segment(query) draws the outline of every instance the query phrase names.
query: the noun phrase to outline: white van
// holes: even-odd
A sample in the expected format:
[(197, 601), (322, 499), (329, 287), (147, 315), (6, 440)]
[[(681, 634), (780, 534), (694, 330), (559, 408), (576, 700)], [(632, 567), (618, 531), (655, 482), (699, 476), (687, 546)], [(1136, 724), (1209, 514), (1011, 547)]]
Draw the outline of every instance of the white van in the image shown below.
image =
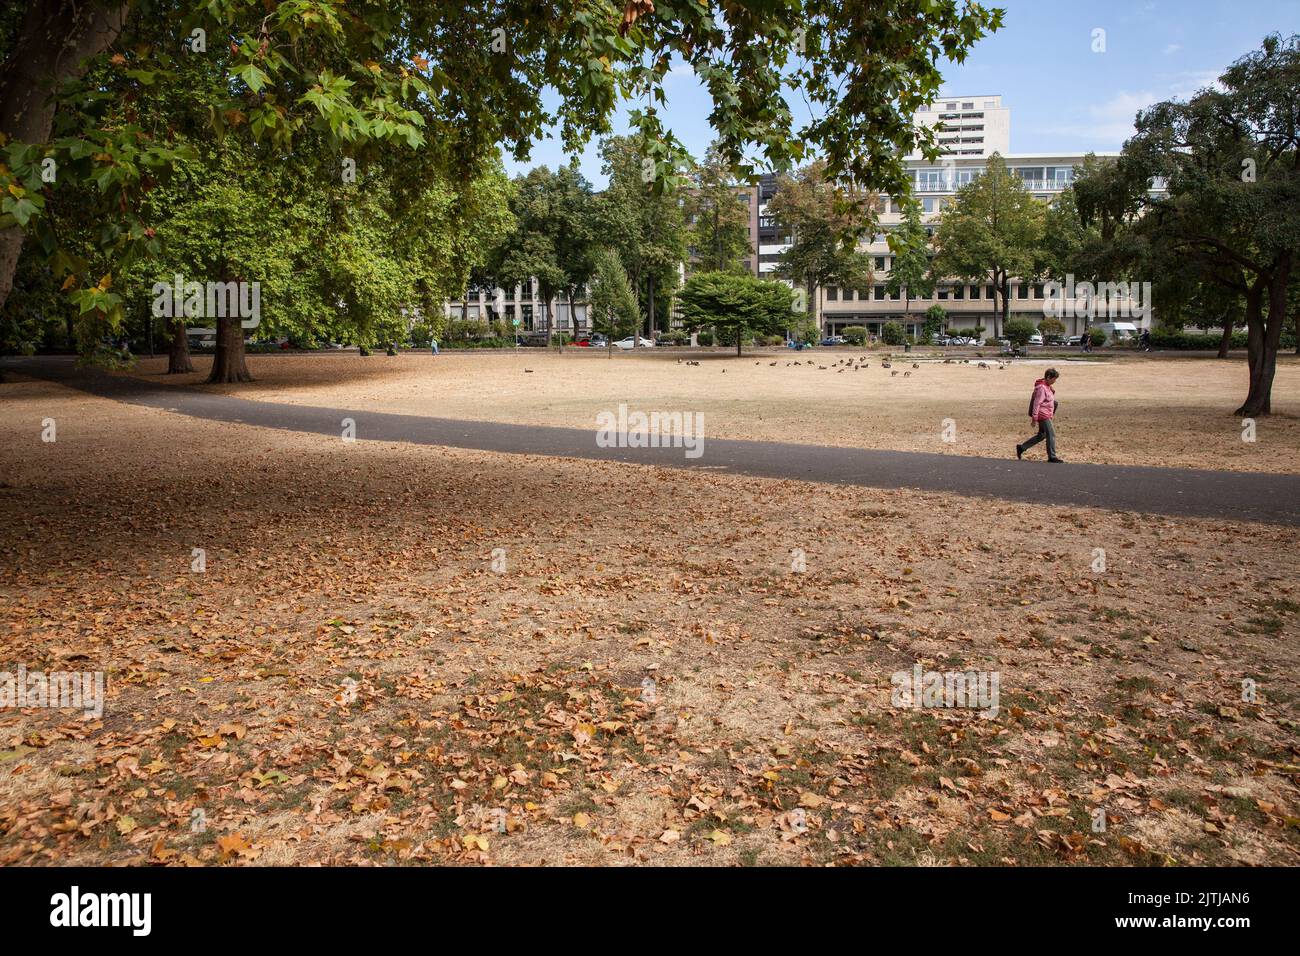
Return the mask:
[(1120, 322), (1095, 323), (1091, 328), (1101, 331), (1106, 335), (1106, 346), (1135, 340), (1139, 334), (1139, 329), (1134, 323)]

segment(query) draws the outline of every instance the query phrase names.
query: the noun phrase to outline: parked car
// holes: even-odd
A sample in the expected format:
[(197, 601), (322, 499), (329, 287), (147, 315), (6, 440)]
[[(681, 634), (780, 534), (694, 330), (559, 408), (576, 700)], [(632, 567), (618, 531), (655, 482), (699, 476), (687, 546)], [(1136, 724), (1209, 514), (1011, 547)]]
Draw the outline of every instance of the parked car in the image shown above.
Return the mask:
[(1065, 344), (1070, 347), (1082, 346), (1084, 339), (1084, 335), (1072, 335), (1065, 340)]
[(846, 344), (846, 340), (842, 336), (835, 335), (822, 338), (820, 345), (824, 346), (836, 346)]
[(654, 347), (655, 343), (652, 341), (643, 337), (638, 337), (634, 346), (634, 338), (630, 336), (613, 343), (618, 349), (629, 350), (635, 347)]

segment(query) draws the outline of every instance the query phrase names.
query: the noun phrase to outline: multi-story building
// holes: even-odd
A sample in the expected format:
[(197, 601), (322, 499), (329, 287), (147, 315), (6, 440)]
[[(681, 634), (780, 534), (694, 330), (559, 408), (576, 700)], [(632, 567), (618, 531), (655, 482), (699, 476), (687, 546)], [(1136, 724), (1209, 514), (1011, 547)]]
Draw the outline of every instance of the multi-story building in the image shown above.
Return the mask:
[(511, 325), (517, 320), (520, 332), (563, 332), (573, 334), (591, 331), (587, 304), (583, 298), (575, 299), (571, 315), (569, 302), (562, 297), (548, 304), (541, 296), (535, 279), (526, 285), (517, 285), (512, 288), (492, 287), (472, 287), (464, 300), (450, 300), (444, 304), (444, 315), (451, 320), (463, 319), (487, 322), (503, 321)]
[[(939, 162), (928, 161), (915, 152), (904, 160), (928, 234), (932, 235), (945, 209), (959, 189), (983, 173), (990, 155), (999, 153), (1011, 171), (1035, 197), (1049, 203), (1073, 182), (1076, 167), (1084, 161), (1083, 153), (1019, 154), (1010, 152), (1010, 110), (1002, 106), (1001, 96), (941, 97), (931, 109), (916, 113), (916, 124), (938, 126), (936, 137), (943, 151)], [(879, 196), (879, 232), (863, 240), (862, 247), (874, 260), (871, 288), (855, 290), (832, 286), (816, 289), (817, 311), (824, 334), (836, 334), (850, 326), (862, 326), (877, 336), (886, 322), (899, 322), (908, 334), (920, 335), (926, 310), (938, 303), (949, 313), (948, 325), (956, 330), (983, 327), (988, 335), (1001, 328), (1001, 318), (993, 316), (995, 301), (991, 282), (975, 283), (952, 280), (940, 282), (930, 297), (909, 299), (904, 291), (891, 296), (887, 289), (893, 257), (886, 238), (903, 220), (901, 203), (893, 197)], [(776, 176), (764, 175), (752, 189), (751, 235), (753, 275), (776, 278), (781, 254), (789, 247), (790, 237), (768, 212), (766, 203), (776, 192)], [(1024, 318), (1036, 324), (1044, 318), (1048, 301), (1043, 282), (1022, 282), (1012, 280), (1007, 319)], [(1088, 323), (1081, 299), (1069, 301), (1061, 319), (1068, 335), (1080, 334)], [(1154, 191), (1163, 190), (1163, 183), (1153, 183)], [(1119, 155), (1112, 153), (1093, 153), (1100, 157)]]
[[(995, 301), (991, 282), (941, 281), (929, 297), (907, 299), (906, 293), (889, 294), (887, 288), (893, 257), (887, 242), (887, 234), (900, 226), (903, 219), (901, 203), (892, 197), (880, 197), (879, 232), (864, 241), (863, 248), (874, 258), (871, 289), (858, 290), (830, 287), (818, 289), (818, 311), (825, 334), (835, 334), (850, 326), (864, 326), (870, 334), (879, 334), (885, 322), (900, 322), (908, 334), (920, 334), (925, 311), (937, 303), (949, 313), (949, 325), (955, 329), (971, 329), (981, 325), (990, 336), (1002, 321), (994, 316)], [(983, 157), (947, 157), (938, 164), (919, 159), (907, 161), (915, 199), (920, 203), (927, 232), (932, 235), (944, 210), (959, 189), (983, 173), (987, 160)], [(1083, 162), (1083, 154), (1008, 154), (1002, 157), (1011, 171), (1035, 197), (1049, 203), (1073, 182), (1075, 167)], [(1043, 282), (1024, 282), (1012, 279), (1008, 319), (1024, 318), (1036, 324), (1044, 318), (1047, 301)], [(1062, 316), (1067, 335), (1080, 334), (1086, 324), (1084, 316)]]
[[(1002, 106), (1000, 96), (940, 98), (930, 109), (917, 112), (914, 117), (915, 126), (935, 127), (935, 136), (943, 155), (957, 157), (987, 157), (995, 152), (1005, 155), (1010, 151), (1010, 110)], [(918, 151), (907, 156), (910, 161), (922, 159)]]

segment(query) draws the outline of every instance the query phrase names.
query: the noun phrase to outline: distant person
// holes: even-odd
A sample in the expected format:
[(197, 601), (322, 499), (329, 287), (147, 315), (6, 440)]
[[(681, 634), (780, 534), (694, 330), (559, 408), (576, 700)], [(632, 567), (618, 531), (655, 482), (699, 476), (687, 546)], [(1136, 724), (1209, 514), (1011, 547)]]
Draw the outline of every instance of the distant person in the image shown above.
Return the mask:
[(1140, 346), (1142, 351), (1151, 351), (1151, 337), (1149, 329), (1143, 329), (1140, 336)]
[(1042, 441), (1047, 441), (1048, 461), (1054, 463), (1064, 463), (1056, 454), (1056, 444), (1053, 420), (1058, 403), (1055, 397), (1054, 384), (1060, 376), (1055, 368), (1049, 368), (1042, 379), (1036, 380), (1029, 407), (1029, 417), (1038, 429), (1036, 434), (1016, 447), (1017, 458), (1021, 460), (1025, 451)]
[(439, 347), (438, 343), (436, 339), (431, 339), (431, 350), (432, 354), (437, 355), (439, 354)]

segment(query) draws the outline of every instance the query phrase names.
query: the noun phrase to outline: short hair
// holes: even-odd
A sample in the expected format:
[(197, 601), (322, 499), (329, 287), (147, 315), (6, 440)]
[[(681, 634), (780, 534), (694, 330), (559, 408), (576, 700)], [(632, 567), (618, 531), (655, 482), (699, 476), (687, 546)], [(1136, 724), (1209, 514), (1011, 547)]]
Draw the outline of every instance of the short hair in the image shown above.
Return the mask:
[(1045, 373), (1045, 378), (1055, 379), (1059, 377), (1059, 372), (1054, 368), (1048, 368)]

